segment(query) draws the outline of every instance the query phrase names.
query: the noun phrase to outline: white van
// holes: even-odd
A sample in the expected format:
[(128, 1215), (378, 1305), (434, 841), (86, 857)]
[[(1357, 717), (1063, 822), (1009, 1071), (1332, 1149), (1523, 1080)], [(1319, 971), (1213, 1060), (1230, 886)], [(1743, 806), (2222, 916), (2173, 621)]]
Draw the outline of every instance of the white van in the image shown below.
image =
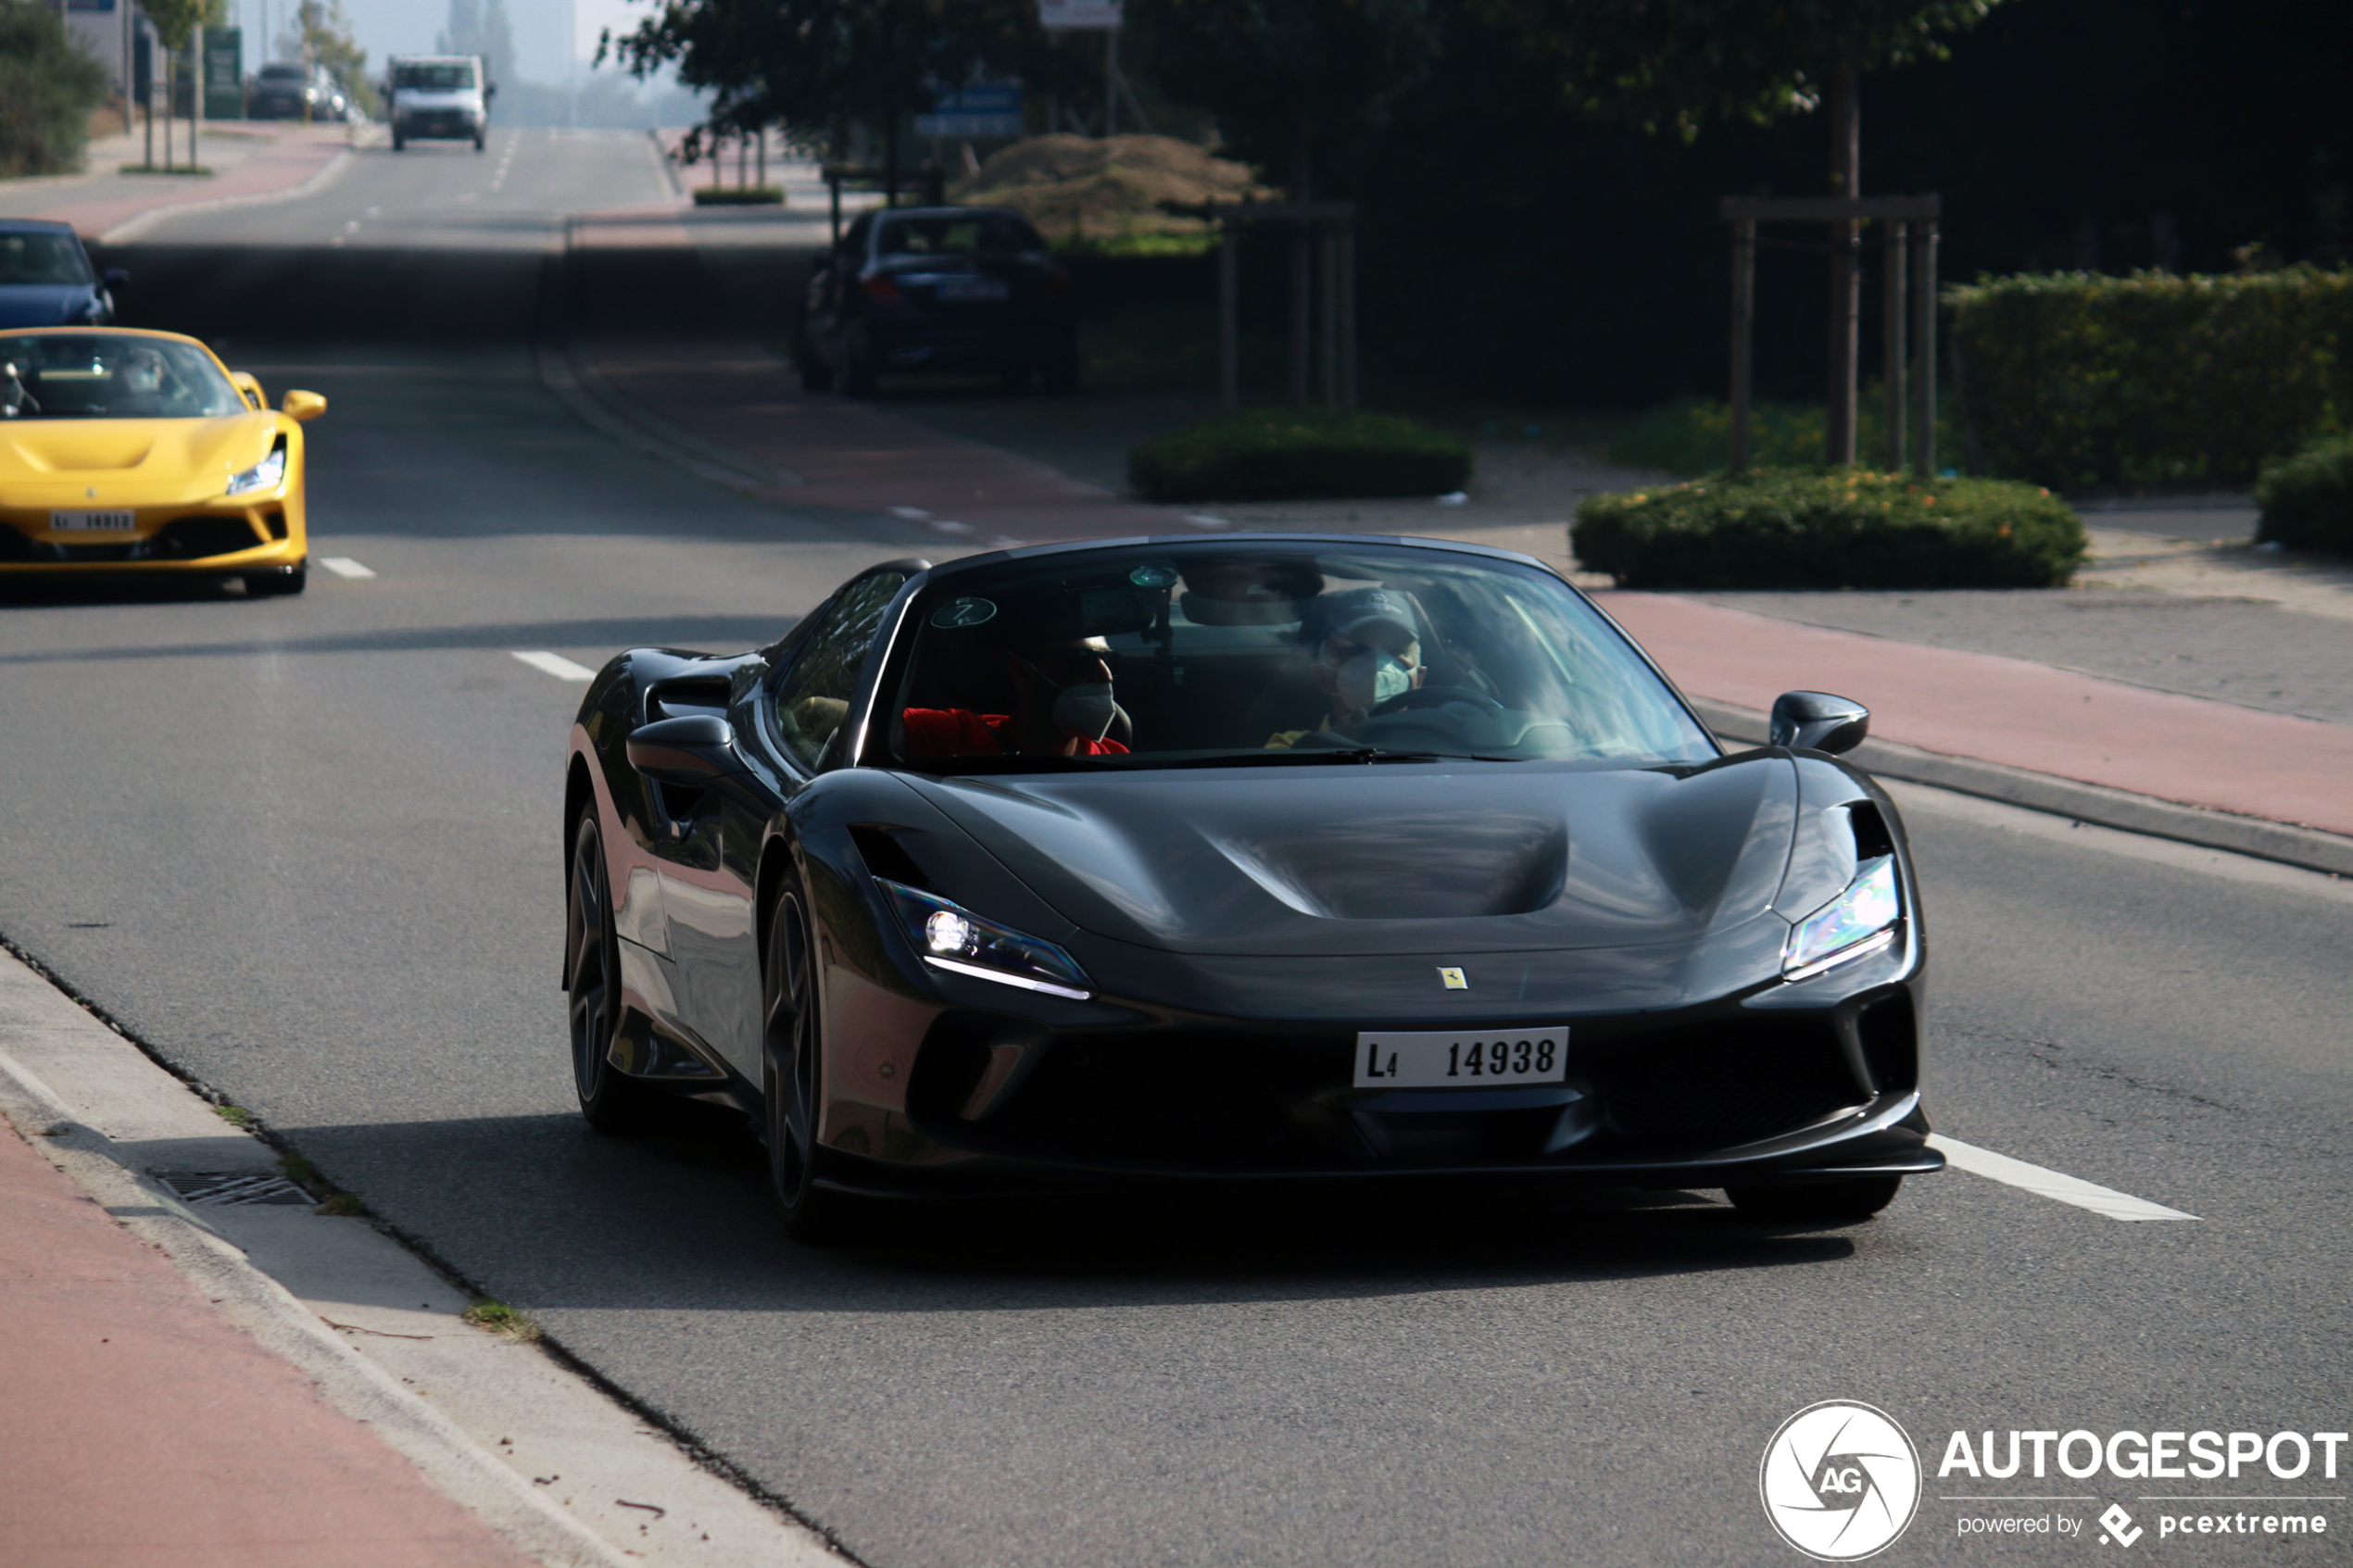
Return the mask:
[(495, 94), (495, 85), (486, 82), (483, 60), (477, 56), (397, 56), (389, 57), (386, 100), (394, 150), (398, 151), (411, 139), (471, 140), (478, 152), (484, 144), (489, 100)]

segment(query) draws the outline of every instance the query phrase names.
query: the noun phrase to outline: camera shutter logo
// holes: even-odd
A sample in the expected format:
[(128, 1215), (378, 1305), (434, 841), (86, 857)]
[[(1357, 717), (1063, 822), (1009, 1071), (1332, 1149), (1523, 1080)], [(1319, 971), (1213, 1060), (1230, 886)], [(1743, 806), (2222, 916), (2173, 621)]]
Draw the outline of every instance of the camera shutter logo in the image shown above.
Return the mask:
[(1767, 1447), (1759, 1474), (1760, 1494), (1769, 1522), (1789, 1546), (1819, 1562), (1849, 1562), (1869, 1557), (1894, 1542), (1913, 1520), (1921, 1493), (1921, 1469), (1917, 1451), (1904, 1430), (1886, 1413), (1866, 1404), (1832, 1399), (1806, 1408), (1782, 1424)]

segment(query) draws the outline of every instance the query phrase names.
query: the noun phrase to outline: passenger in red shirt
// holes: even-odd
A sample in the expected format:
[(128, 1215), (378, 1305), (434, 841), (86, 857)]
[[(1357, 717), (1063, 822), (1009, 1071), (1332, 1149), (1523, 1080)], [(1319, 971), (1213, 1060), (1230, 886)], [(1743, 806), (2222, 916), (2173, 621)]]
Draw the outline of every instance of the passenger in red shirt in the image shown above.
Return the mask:
[(910, 759), (1011, 754), (1083, 756), (1126, 754), (1128, 746), (1107, 737), (1115, 721), (1126, 717), (1114, 697), (1113, 673), (1101, 638), (1046, 642), (1003, 651), (1017, 696), (1011, 714), (981, 714), (966, 709), (906, 709), (902, 713), (905, 753)]

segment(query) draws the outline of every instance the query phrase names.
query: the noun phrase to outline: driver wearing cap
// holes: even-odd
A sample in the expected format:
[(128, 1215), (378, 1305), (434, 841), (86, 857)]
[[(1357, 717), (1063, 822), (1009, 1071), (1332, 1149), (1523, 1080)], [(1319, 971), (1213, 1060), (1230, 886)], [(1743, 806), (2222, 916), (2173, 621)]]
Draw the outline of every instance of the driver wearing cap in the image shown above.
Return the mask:
[[(1321, 608), (1322, 640), (1308, 672), (1330, 706), (1316, 730), (1348, 734), (1375, 708), (1421, 686), (1427, 672), (1422, 663), (1419, 621), (1412, 604), (1403, 594), (1374, 586), (1327, 596)], [(1309, 731), (1277, 732), (1265, 743), (1267, 748), (1289, 748)]]

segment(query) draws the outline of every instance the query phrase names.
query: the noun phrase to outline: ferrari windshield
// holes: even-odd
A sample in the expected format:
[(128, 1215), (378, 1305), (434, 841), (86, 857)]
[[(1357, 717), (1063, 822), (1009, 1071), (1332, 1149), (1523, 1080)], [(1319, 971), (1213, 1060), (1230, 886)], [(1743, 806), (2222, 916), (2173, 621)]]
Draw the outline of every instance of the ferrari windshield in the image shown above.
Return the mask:
[(1713, 759), (1715, 745), (1629, 643), (1566, 583), (1529, 566), (1437, 548), (1241, 542), (1156, 545), (1026, 562), (948, 577), (912, 607), (912, 646), (887, 679), (874, 731), (890, 764), (942, 772), (1361, 762), (1436, 758), (1659, 761)]
[(0, 231), (0, 285), (84, 285), (92, 281), (82, 248), (72, 233), (53, 231)]
[(194, 345), (167, 339), (130, 334), (98, 332), (0, 336), (0, 419), (123, 418), (210, 418), (247, 411), (247, 405), (210, 356)]

